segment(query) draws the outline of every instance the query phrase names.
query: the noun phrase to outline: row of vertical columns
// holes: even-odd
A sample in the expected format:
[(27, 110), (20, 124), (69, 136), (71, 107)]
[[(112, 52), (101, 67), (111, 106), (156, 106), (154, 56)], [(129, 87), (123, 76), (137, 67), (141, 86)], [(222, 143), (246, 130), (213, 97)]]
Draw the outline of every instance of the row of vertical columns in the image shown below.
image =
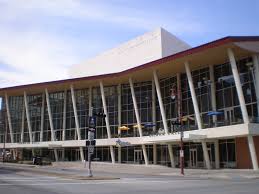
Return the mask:
[[(238, 97), (241, 109), (243, 120), (245, 124), (249, 124), (249, 119), (247, 110), (245, 102), (244, 96), (240, 79), (238, 71), (234, 54), (232, 49), (230, 47), (227, 51), (234, 79)], [(253, 167), (254, 170), (258, 170), (258, 162), (255, 148), (253, 136), (250, 134), (249, 133), (247, 138), (248, 140), (248, 144), (251, 158)], [(253, 57), (253, 61), (255, 62), (255, 68), (258, 68), (258, 58), (257, 61), (255, 57)]]
[[(198, 129), (202, 129), (203, 128), (202, 125), (200, 113), (198, 105), (198, 101), (197, 100), (194, 86), (193, 81), (191, 74), (190, 67), (188, 62), (185, 62), (185, 68), (187, 76), (189, 86), (191, 93), (192, 100), (194, 108), (195, 116), (198, 125)], [(205, 140), (202, 140), (202, 146), (204, 158), (206, 166), (209, 169), (211, 169), (210, 161), (208, 152), (207, 145)]]
[[(53, 122), (51, 108), (50, 104), (49, 95), (47, 88), (46, 87), (45, 91), (47, 106), (48, 114), (49, 118), (49, 122), (51, 131), (51, 141), (56, 141), (56, 137), (55, 135)], [(57, 150), (58, 149), (54, 148), (54, 152), (55, 160), (58, 161), (58, 155)]]
[[(106, 114), (105, 120), (106, 126), (108, 137), (108, 139), (111, 139), (111, 133), (110, 129), (109, 118), (106, 102), (104, 90), (104, 87), (102, 81), (100, 81), (100, 86), (102, 101), (104, 112), (105, 116)], [(110, 151), (112, 162), (113, 163), (115, 163), (115, 155), (113, 146), (110, 146)]]
[[(133, 78), (129, 78), (130, 87), (132, 96), (133, 103), (136, 119), (137, 121), (138, 131), (141, 138), (143, 135), (142, 131), (141, 122), (138, 109), (137, 102), (134, 89), (134, 85), (132, 79)], [(145, 165), (148, 165), (148, 158), (146, 150), (146, 147), (143, 143), (142, 145), (142, 149), (144, 157), (145, 163)]]
[[(164, 128), (165, 132), (166, 135), (170, 134), (169, 133), (166, 117), (166, 116), (165, 112), (162, 98), (161, 93), (160, 86), (157, 74), (157, 73), (154, 69), (153, 74), (154, 79), (157, 95), (159, 103), (160, 109), (161, 114)], [(174, 157), (173, 153), (173, 149), (171, 144), (168, 144), (168, 148), (169, 154), (171, 165), (174, 169), (175, 166)]]
[[(74, 89), (73, 85), (70, 86), (71, 94), (72, 102), (74, 114), (75, 119), (76, 129), (77, 139), (80, 140), (81, 140), (81, 135), (79, 122), (78, 117), (76, 104), (76, 100), (75, 96)], [(84, 156), (83, 147), (79, 147), (81, 161), (84, 161)], [(76, 139), (76, 134), (75, 137)]]

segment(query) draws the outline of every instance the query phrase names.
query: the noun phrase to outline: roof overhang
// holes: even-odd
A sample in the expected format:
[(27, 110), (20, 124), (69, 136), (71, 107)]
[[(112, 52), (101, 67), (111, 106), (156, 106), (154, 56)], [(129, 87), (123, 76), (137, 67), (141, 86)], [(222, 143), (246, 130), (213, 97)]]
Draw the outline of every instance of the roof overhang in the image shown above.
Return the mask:
[(22, 95), (25, 90), (29, 95), (32, 94), (42, 93), (46, 87), (50, 92), (63, 91), (70, 88), (70, 85), (73, 84), (75, 89), (99, 86), (99, 81), (102, 80), (105, 85), (123, 84), (128, 82), (129, 77), (132, 77), (134, 81), (140, 82), (143, 81), (152, 80), (152, 74), (153, 70), (157, 70), (160, 78), (171, 76), (180, 72), (185, 72), (184, 66), (184, 62), (188, 61), (191, 69), (197, 69), (210, 64), (220, 64), (228, 61), (227, 50), (228, 48), (232, 48), (237, 59), (249, 56), (255, 53), (259, 53), (259, 36), (251, 36), (247, 37), (227, 37), (205, 44), (186, 50), (164, 58), (141, 65), (121, 72), (94, 76), (70, 79), (47, 82), (32, 84), (3, 88), (0, 89), (0, 96), (4, 96), (6, 91), (10, 96)]

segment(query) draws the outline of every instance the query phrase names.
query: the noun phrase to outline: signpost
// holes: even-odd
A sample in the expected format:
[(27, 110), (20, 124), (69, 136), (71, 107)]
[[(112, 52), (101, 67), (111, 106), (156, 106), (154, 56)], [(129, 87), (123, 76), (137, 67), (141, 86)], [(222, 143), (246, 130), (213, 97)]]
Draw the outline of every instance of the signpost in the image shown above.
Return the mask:
[(95, 118), (91, 116), (89, 118), (88, 138), (88, 140), (86, 142), (86, 146), (88, 149), (88, 176), (91, 177), (93, 176), (91, 168), (91, 156), (93, 155), (94, 151), (94, 147), (96, 143), (95, 138), (95, 133), (96, 127)]
[(96, 113), (95, 112), (94, 117), (92, 112), (93, 108), (91, 106), (91, 110), (89, 115), (88, 130), (88, 140), (86, 141), (86, 145), (88, 152), (88, 176), (91, 177), (93, 176), (91, 168), (91, 160), (92, 156), (94, 153), (94, 148), (96, 144), (95, 136), (96, 128), (96, 117), (99, 117), (104, 118), (106, 115), (103, 113)]

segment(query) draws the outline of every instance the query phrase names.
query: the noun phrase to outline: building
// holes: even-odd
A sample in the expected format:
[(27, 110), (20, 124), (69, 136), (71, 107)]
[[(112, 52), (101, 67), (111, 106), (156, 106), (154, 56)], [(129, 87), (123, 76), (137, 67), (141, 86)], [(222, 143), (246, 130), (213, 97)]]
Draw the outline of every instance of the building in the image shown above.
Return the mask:
[[(73, 64), (69, 70), (69, 74), (70, 78), (74, 78), (104, 74), (105, 74), (123, 71), (137, 66), (143, 64), (165, 57), (176, 53), (191, 48), (188, 44), (181, 40), (162, 28), (159, 28), (153, 31), (148, 32), (116, 47), (98, 55), (79, 64), (74, 65)], [(116, 65), (114, 63), (116, 60)]]
[[(179, 167), (179, 147), (180, 135), (179, 130), (183, 130), (185, 168), (249, 168), (258, 169), (259, 145), (258, 103), (259, 95), (259, 64), (258, 60), (259, 44), (259, 35), (246, 37), (227, 37), (176, 53), (120, 72), (49, 82), (18, 86), (0, 89), (2, 100), (0, 138), (0, 148), (4, 146), (8, 149), (17, 157), (30, 158), (34, 153), (50, 157), (54, 160), (84, 160), (86, 152), (85, 147), (85, 139), (87, 139), (88, 115), (92, 106), (94, 112), (103, 112), (107, 115), (105, 119), (97, 118), (95, 160), (116, 163), (134, 163), (168, 165), (174, 167)], [(178, 119), (182, 122), (181, 126), (175, 124)], [(124, 125), (128, 130), (117, 130)]]

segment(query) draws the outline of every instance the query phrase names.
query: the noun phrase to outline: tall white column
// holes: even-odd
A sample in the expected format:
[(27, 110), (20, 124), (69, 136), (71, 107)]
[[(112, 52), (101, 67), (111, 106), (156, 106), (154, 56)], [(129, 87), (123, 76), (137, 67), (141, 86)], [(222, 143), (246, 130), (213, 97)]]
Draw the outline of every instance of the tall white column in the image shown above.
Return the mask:
[[(66, 112), (67, 108), (67, 91), (65, 88), (64, 93), (63, 108), (63, 114), (62, 129), (62, 141), (65, 141), (66, 139), (66, 114), (67, 110)], [(65, 148), (63, 148), (62, 151), (62, 161), (66, 160), (65, 159)]]
[(240, 80), (240, 79), (237, 67), (236, 62), (233, 51), (229, 48), (227, 51), (229, 59), (231, 66), (232, 71), (235, 83), (236, 88), (239, 101), (241, 109), (244, 122), (245, 123), (249, 123), (249, 119), (247, 111), (244, 97), (242, 87)]
[[(245, 102), (244, 96), (240, 79), (237, 67), (236, 62), (234, 55), (233, 50), (229, 48), (227, 51), (234, 79), (237, 92), (240, 105), (244, 122), (246, 124), (250, 123), (249, 122), (249, 118)], [(254, 145), (254, 143), (252, 135), (248, 135), (248, 141), (250, 154), (253, 165), (253, 169), (256, 170), (258, 169), (258, 163)]]
[(26, 91), (24, 91), (24, 99), (25, 109), (27, 121), (28, 131), (29, 129), (29, 135), (30, 143), (33, 143), (32, 132), (30, 117), (28, 104), (27, 95)]
[(25, 106), (23, 102), (22, 116), (21, 129), (21, 143), (24, 143), (24, 133), (25, 119)]
[(219, 169), (220, 167), (220, 163), (219, 148), (219, 144), (218, 140), (215, 140), (214, 144), (215, 150), (215, 165), (216, 169)]
[(79, 141), (80, 139), (81, 141), (81, 136), (79, 123), (77, 111), (76, 102), (74, 91), (74, 89), (73, 85), (70, 86), (71, 92), (71, 94), (73, 109), (75, 119), (76, 131), (76, 133)]
[[(71, 96), (72, 100), (73, 108), (75, 119), (76, 128), (77, 138), (79, 140), (81, 140), (81, 135), (79, 122), (78, 117), (77, 111), (76, 102), (74, 91), (74, 89), (73, 85), (70, 86), (71, 92)], [(82, 147), (79, 147), (80, 153), (81, 162), (82, 161), (84, 161), (84, 152)]]
[[(108, 139), (111, 139), (111, 134), (109, 122), (109, 118), (106, 102), (104, 90), (104, 87), (102, 81), (100, 81), (100, 86), (102, 101), (104, 112), (105, 116), (106, 115), (105, 119), (107, 131), (108, 137)], [(110, 146), (110, 151), (112, 162), (113, 163), (115, 163), (115, 155), (113, 146)]]
[[(209, 66), (210, 80), (210, 90), (211, 100), (212, 110), (215, 111), (217, 110), (216, 105), (216, 93), (215, 84), (214, 69), (213, 65), (211, 65)], [(213, 115), (213, 122), (216, 126), (217, 119), (217, 116), (215, 115)]]
[(248, 135), (248, 144), (250, 152), (252, 162), (253, 168), (254, 170), (258, 170), (258, 162), (257, 158), (256, 151), (254, 143), (254, 140), (252, 135)]
[(205, 162), (207, 169), (211, 169), (210, 161), (207, 147), (206, 141), (202, 140), (201, 144), (202, 142), (202, 147), (204, 155)]
[[(129, 78), (130, 87), (132, 96), (133, 104), (136, 118), (137, 122), (138, 129), (140, 137), (144, 136), (143, 135), (142, 131), (141, 122), (138, 109), (137, 102), (134, 89), (134, 85), (132, 79), (133, 78)], [(149, 165), (147, 164), (149, 163), (147, 154), (145, 145), (143, 143), (142, 147), (143, 155), (144, 155), (145, 165)]]
[(45, 96), (43, 92), (42, 96), (42, 100), (41, 113), (41, 118), (40, 133), (40, 142), (44, 141), (43, 140), (43, 136), (44, 124), (44, 118), (45, 104)]
[[(56, 141), (56, 137), (55, 135), (53, 122), (51, 108), (50, 106), (49, 95), (47, 88), (45, 88), (45, 92), (47, 105), (48, 114), (49, 118), (49, 122), (51, 131), (51, 141)], [(54, 152), (55, 160), (58, 161), (58, 155), (57, 150), (58, 149), (54, 148)]]
[(188, 83), (190, 88), (192, 100), (194, 108), (196, 120), (198, 125), (198, 129), (202, 129), (202, 124), (199, 110), (198, 103), (196, 96), (195, 89), (194, 87), (192, 78), (191, 73), (189, 66), (189, 63), (187, 62), (185, 62), (185, 67), (188, 80)]
[[(190, 69), (189, 64), (188, 62), (185, 62), (185, 66), (188, 82), (190, 88), (192, 100), (194, 108), (195, 115), (198, 126), (198, 129), (202, 129), (203, 128), (202, 125), (200, 113), (198, 105), (198, 101), (197, 100), (194, 86), (192, 78)], [(211, 167), (208, 152), (207, 146), (205, 140), (203, 140), (202, 143), (203, 153), (205, 161), (206, 167), (209, 169), (211, 169)]]
[(254, 82), (256, 94), (257, 108), (259, 114), (259, 60), (257, 55), (253, 55), (254, 72), (254, 74), (255, 80), (253, 80), (255, 83)]
[(63, 118), (62, 129), (63, 127), (62, 134), (62, 141), (65, 141), (66, 133), (66, 120), (67, 106), (66, 107), (67, 103), (67, 90), (65, 90), (64, 93), (63, 109)]
[(9, 106), (9, 98), (7, 94), (8, 93), (5, 93), (5, 97), (6, 107), (7, 113), (8, 123), (10, 135), (11, 143), (14, 143), (14, 139), (12, 125), (11, 116)]
[[(166, 116), (163, 103), (160, 87), (160, 86), (156, 70), (154, 70), (153, 73), (154, 80), (157, 94), (160, 110), (160, 111), (162, 118), (164, 129), (167, 136), (169, 133), (166, 117)], [(174, 169), (175, 165), (173, 151), (172, 146), (171, 144), (168, 144), (168, 148), (170, 159), (171, 165)]]
[[(118, 128), (121, 127), (122, 123), (121, 116), (121, 85), (120, 83), (117, 87), (118, 95)], [(118, 147), (118, 163), (121, 163), (121, 147)], [(121, 133), (120, 129), (119, 131), (118, 129), (118, 135), (120, 138)]]
[(154, 69), (153, 74), (153, 75), (155, 83), (156, 89), (159, 105), (162, 118), (164, 129), (166, 134), (170, 133), (169, 132), (167, 123), (166, 119), (166, 115), (165, 112), (162, 98), (161, 93), (160, 86), (157, 74), (157, 73)]
[(153, 132), (157, 131), (156, 130), (156, 93), (154, 79), (152, 79), (152, 121), (154, 126), (153, 127)]

